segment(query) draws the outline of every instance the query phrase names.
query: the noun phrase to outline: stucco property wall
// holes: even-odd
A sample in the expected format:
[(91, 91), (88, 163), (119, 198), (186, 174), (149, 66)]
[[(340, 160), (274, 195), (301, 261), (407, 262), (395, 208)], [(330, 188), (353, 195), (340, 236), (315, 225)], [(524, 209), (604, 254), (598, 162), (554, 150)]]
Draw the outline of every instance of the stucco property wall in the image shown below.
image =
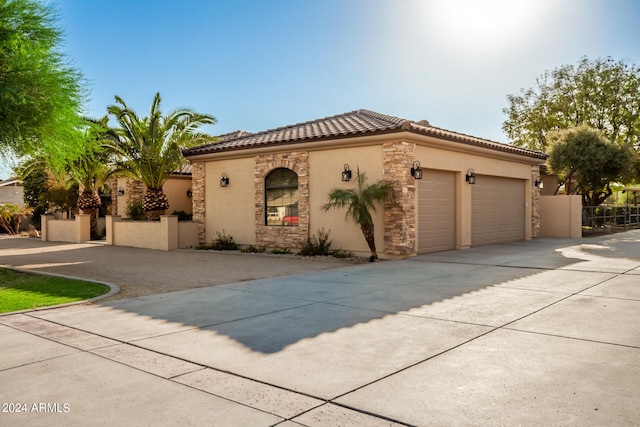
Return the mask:
[(540, 237), (573, 238), (578, 238), (582, 237), (582, 203), (581, 196), (577, 195), (568, 196), (566, 195), (558, 196), (540, 196), (540, 203), (541, 212), (540, 217)]

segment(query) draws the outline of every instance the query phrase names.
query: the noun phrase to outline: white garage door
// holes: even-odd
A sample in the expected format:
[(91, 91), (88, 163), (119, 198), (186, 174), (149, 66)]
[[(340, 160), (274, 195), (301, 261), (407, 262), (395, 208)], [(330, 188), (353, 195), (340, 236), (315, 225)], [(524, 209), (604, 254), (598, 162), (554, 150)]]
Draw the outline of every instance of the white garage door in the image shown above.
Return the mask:
[(521, 240), (525, 238), (525, 180), (479, 175), (476, 182), (472, 189), (472, 246), (476, 246)]
[(422, 253), (448, 250), (456, 248), (456, 186), (455, 173), (435, 170), (423, 170), (423, 180), (418, 180), (418, 252)]

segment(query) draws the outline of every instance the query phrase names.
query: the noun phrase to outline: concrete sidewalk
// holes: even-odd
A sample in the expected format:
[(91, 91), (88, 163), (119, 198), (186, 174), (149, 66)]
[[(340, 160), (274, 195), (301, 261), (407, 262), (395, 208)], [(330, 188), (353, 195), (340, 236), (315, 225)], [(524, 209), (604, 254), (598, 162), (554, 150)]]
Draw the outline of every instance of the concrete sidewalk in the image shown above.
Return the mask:
[[(545, 239), (432, 254), (409, 259), (345, 267), (324, 271), (233, 283), (141, 297), (0, 316), (0, 425), (250, 425), (254, 426), (283, 425), (635, 425), (640, 418), (640, 230), (583, 240)], [(193, 269), (173, 272), (196, 282), (212, 272)], [(123, 276), (136, 275), (136, 258), (120, 266)], [(30, 254), (35, 266), (39, 255)]]

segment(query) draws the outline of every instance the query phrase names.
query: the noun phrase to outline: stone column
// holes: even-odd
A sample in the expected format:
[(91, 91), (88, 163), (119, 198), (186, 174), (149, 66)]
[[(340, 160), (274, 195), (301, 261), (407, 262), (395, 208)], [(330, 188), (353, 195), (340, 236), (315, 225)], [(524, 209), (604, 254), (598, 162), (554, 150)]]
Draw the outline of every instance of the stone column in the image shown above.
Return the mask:
[(205, 196), (206, 192), (205, 179), (205, 162), (192, 162), (192, 213), (193, 215), (192, 220), (198, 224), (198, 240), (200, 244), (206, 243), (206, 203)]
[(535, 187), (535, 182), (540, 176), (540, 167), (541, 166), (537, 165), (532, 166), (531, 181), (531, 237), (534, 238), (539, 237), (540, 233), (540, 215), (541, 211), (540, 200), (541, 193), (539, 188)]
[(410, 169), (415, 159), (416, 143), (393, 141), (383, 143), (384, 180), (393, 183), (397, 204), (386, 204), (384, 208), (384, 253), (403, 256), (411, 255), (416, 253), (416, 180), (411, 176)]

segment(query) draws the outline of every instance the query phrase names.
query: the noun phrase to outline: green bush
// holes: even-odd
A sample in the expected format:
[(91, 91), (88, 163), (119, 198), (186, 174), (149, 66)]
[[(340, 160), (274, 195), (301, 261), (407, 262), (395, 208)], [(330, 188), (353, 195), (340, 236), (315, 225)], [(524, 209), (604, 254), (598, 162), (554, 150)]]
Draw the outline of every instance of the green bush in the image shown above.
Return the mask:
[(135, 201), (128, 204), (126, 208), (126, 216), (134, 220), (146, 220), (147, 215), (143, 208), (143, 204), (142, 201)]
[(330, 248), (332, 243), (329, 239), (330, 230), (326, 231), (322, 228), (317, 230), (317, 235), (313, 235), (307, 238), (298, 254), (305, 256), (323, 256), (330, 255)]
[(188, 214), (184, 211), (175, 211), (171, 214), (178, 217), (178, 221), (191, 221), (192, 219), (192, 215), (190, 214)]
[(195, 249), (200, 250), (222, 250), (220, 251), (229, 250), (237, 250), (238, 246), (231, 235), (226, 235), (223, 229), (222, 233), (216, 232), (218, 237), (212, 242), (207, 244), (207, 243), (196, 246)]
[(223, 233), (217, 232), (216, 233), (218, 237), (214, 240), (211, 246), (211, 249), (218, 250), (238, 250), (238, 245), (234, 240), (233, 236), (225, 234), (224, 230), (221, 232)]
[(330, 255), (336, 258), (341, 258), (341, 259), (354, 257), (354, 253), (349, 251), (341, 250), (333, 250), (335, 251), (331, 251)]

